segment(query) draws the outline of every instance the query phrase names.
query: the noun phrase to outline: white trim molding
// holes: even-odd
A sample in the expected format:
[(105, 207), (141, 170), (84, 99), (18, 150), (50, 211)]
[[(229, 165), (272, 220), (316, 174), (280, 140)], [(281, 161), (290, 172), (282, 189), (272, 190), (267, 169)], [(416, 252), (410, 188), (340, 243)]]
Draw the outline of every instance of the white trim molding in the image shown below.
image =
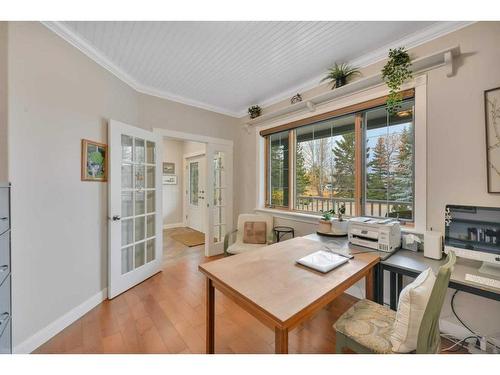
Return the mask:
[(14, 346), (13, 351), (14, 354), (29, 354), (43, 344), (84, 315), (107, 298), (107, 288), (105, 288), (88, 299), (49, 324), (21, 343)]
[(153, 128), (153, 133), (159, 134), (161, 136), (170, 138), (175, 140), (186, 141), (190, 141), (204, 143), (208, 143), (224, 145), (233, 146), (234, 141), (227, 139), (218, 138), (196, 134), (165, 129), (163, 128)]
[(173, 228), (184, 227), (185, 225), (185, 223), (183, 222), (177, 222), (179, 223), (164, 224), (163, 229), (169, 229)]
[[(237, 118), (243, 118), (247, 115), (245, 107), (237, 111), (205, 103), (146, 85), (142, 84), (115, 64), (105, 55), (94, 47), (86, 40), (78, 35), (60, 21), (43, 21), (42, 24), (57, 35), (75, 47), (95, 62), (103, 67), (138, 92), (214, 112)], [(348, 62), (351, 66), (365, 67), (387, 58), (387, 51), (391, 48), (402, 46), (410, 49), (475, 23), (470, 21), (447, 21), (445, 22), (438, 22), (422, 30), (406, 36)], [(318, 86), (323, 76), (312, 78), (301, 84), (290, 88), (272, 97), (261, 100), (261, 107), (266, 107), (291, 97), (298, 92), (304, 92)]]
[(41, 23), (50, 30), (79, 50), (95, 62), (110, 72), (122, 81), (138, 92), (191, 106), (237, 118), (241, 117), (239, 112), (232, 111), (219, 107), (200, 102), (196, 100), (190, 99), (167, 91), (159, 90), (141, 83), (117, 66), (107, 57), (101, 52), (96, 49), (87, 41), (76, 34), (60, 21), (42, 21)]
[[(415, 137), (415, 210), (415, 231), (422, 233), (426, 230), (427, 224), (427, 151), (427, 74), (421, 74), (402, 86), (401, 90), (415, 89), (414, 119)], [(266, 212), (282, 218), (303, 222), (313, 222), (319, 219), (313, 215), (301, 213), (296, 211), (288, 211), (265, 208), (265, 170), (264, 166), (265, 154), (265, 142), (264, 137), (260, 136), (260, 131), (285, 124), (289, 122), (310, 117), (310, 112), (292, 114), (284, 118), (275, 118), (250, 128), (254, 132), (256, 147), (256, 184), (258, 188), (256, 194), (256, 211)], [(318, 105), (316, 113), (319, 114), (342, 108), (359, 103), (382, 97), (388, 94), (388, 88), (384, 85), (377, 85), (341, 98)]]

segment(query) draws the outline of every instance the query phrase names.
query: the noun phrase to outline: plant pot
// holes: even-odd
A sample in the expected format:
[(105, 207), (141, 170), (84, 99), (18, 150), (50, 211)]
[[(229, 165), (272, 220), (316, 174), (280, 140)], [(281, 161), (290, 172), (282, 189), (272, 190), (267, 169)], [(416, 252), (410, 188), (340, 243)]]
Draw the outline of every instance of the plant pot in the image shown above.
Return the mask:
[(331, 231), (331, 221), (321, 220), (319, 222), (318, 229), (317, 231), (321, 233), (330, 233)]
[(346, 85), (347, 81), (347, 79), (344, 75), (343, 77), (337, 77), (335, 81), (335, 87), (338, 88), (343, 86)]
[(346, 220), (339, 221), (338, 219), (333, 219), (331, 223), (331, 233), (338, 236), (347, 235), (348, 231), (348, 221)]

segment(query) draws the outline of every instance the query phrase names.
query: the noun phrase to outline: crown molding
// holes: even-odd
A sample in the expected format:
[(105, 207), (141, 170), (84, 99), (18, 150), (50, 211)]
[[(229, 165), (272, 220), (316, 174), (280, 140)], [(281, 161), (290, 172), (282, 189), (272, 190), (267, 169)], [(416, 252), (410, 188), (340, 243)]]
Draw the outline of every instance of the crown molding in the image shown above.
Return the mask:
[(58, 21), (42, 21), (41, 23), (50, 30), (80, 51), (95, 62), (110, 72), (122, 81), (138, 92), (144, 94), (157, 97), (186, 105), (237, 118), (241, 117), (239, 113), (225, 109), (220, 107), (214, 106), (194, 100), (185, 97), (144, 85), (140, 83), (127, 73), (117, 66), (87, 41), (76, 34), (62, 23)]
[[(61, 22), (57, 21), (41, 21), (43, 25), (72, 45), (98, 64), (110, 72), (135, 90), (140, 93), (157, 97), (179, 103), (237, 118), (244, 118), (247, 114), (246, 108), (236, 111), (212, 105), (144, 85), (117, 66), (87, 41), (79, 36)], [(410, 49), (427, 42), (475, 23), (470, 21), (447, 21), (437, 23), (415, 33), (409, 35), (361, 56), (348, 62), (350, 65), (357, 66), (362, 68), (385, 59), (389, 49), (403, 45)], [(304, 92), (319, 87), (323, 74), (294, 87), (260, 102), (260, 107), (267, 107), (287, 99), (299, 92)]]
[[(445, 21), (430, 26), (424, 29), (385, 45), (348, 62), (349, 65), (363, 68), (386, 59), (387, 55), (389, 49), (404, 46), (408, 49), (414, 48), (425, 43), (468, 26), (477, 21)], [(259, 105), (264, 108), (290, 98), (297, 93), (303, 93), (321, 85), (320, 82), (324, 77), (324, 72), (321, 76), (317, 76), (303, 83), (272, 97), (262, 101)], [(239, 113), (241, 117), (246, 117), (247, 113), (246, 109), (242, 109)]]

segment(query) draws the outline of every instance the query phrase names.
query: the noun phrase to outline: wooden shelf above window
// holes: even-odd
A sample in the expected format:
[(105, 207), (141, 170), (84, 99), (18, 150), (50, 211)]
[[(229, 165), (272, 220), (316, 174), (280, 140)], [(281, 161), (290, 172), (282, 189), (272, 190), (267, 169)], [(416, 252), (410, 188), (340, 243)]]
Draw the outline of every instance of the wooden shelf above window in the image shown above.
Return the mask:
[[(382, 75), (379, 73), (355, 81), (339, 88), (321, 94), (307, 100), (302, 101), (272, 112), (266, 113), (256, 118), (245, 122), (246, 126), (252, 126), (263, 123), (281, 116), (302, 112), (306, 110), (314, 113), (316, 106), (336, 99), (345, 97), (383, 84)], [(460, 54), (460, 47), (457, 46), (445, 49), (426, 56), (418, 58), (412, 61), (412, 71), (415, 76), (424, 72), (441, 67), (446, 67), (446, 76), (449, 77), (455, 73), (454, 66), (454, 61)]]

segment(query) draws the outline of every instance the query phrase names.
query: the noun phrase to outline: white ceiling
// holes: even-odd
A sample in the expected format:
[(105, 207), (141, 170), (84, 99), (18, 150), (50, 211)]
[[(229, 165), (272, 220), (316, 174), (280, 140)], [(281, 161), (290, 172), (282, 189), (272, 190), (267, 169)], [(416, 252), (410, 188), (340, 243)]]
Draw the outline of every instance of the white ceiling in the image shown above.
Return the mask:
[(403, 45), (409, 48), (464, 26), (461, 22), (249, 22), (91, 22), (79, 22), (44, 22), (44, 24), (139, 91), (237, 117), (244, 116), (248, 107), (254, 104), (267, 105), (309, 88), (316, 86), (327, 68), (335, 62), (349, 62), (357, 66), (365, 66), (387, 56), (388, 48)]

